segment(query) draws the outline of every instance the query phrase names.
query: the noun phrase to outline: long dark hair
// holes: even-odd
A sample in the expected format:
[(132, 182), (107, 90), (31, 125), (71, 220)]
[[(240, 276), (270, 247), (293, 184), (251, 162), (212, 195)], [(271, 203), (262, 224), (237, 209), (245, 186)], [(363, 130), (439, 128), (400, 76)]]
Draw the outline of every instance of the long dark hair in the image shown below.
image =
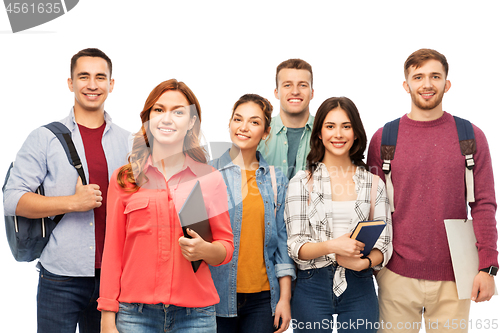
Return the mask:
[(336, 108), (340, 108), (345, 111), (350, 121), (356, 138), (350, 150), (350, 155), (351, 159), (356, 166), (368, 167), (363, 161), (367, 143), (366, 133), (357, 108), (353, 102), (348, 97), (331, 97), (323, 102), (316, 113), (310, 140), (310, 152), (307, 157), (307, 169), (310, 173), (311, 176), (319, 165), (317, 164), (323, 160), (325, 152), (325, 148), (320, 137), (324, 121), (329, 112)]

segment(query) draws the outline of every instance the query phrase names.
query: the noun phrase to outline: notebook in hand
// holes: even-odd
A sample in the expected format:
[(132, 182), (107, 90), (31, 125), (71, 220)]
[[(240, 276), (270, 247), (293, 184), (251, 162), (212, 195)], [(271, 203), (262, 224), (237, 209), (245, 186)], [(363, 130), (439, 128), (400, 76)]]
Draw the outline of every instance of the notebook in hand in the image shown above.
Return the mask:
[[(197, 181), (187, 198), (179, 212), (179, 217), (185, 238), (192, 238), (187, 233), (187, 228), (192, 229), (202, 237), (205, 241), (209, 242), (213, 241), (211, 230), (199, 180)], [(194, 272), (196, 272), (201, 264), (202, 260), (201, 260), (191, 262)]]
[(381, 233), (385, 228), (386, 224), (383, 220), (375, 220), (373, 221), (359, 221), (350, 237), (351, 238), (355, 239), (365, 244), (365, 247), (362, 253), (365, 256), (369, 254), (379, 237)]
[[(474, 232), (472, 220), (456, 219), (446, 219), (444, 221), (452, 263), (456, 284), (459, 299), (470, 299), (471, 297), (474, 279), (478, 273), (479, 263), (478, 250), (476, 246), (477, 241)], [(498, 292), (495, 287), (495, 296)]]

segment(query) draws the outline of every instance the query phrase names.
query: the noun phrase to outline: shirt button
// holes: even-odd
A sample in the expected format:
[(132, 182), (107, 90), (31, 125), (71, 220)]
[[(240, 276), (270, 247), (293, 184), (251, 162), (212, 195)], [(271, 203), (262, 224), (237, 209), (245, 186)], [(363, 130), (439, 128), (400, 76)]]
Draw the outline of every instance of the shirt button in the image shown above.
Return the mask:
[(282, 163), (286, 163), (286, 159), (282, 161), (284, 162)]
[(93, 248), (93, 246), (88, 247), (92, 250)]
[(90, 225), (91, 226), (94, 224), (91, 222)]
[(285, 140), (284, 144), (286, 145), (287, 143)]

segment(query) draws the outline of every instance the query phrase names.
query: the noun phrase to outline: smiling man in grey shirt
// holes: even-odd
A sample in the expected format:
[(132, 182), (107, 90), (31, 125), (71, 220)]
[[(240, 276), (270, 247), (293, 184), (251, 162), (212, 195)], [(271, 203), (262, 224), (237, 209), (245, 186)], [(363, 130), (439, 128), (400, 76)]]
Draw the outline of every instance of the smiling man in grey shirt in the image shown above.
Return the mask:
[[(34, 130), (28, 137), (17, 155), (4, 194), (4, 214), (37, 218), (65, 214), (51, 235), (48, 243), (41, 255), (38, 265), (40, 272), (37, 300), (37, 314), (38, 332), (75, 332), (78, 323), (81, 332), (100, 332), (100, 317), (96, 301), (99, 295), (100, 265), (104, 240), (106, 195), (109, 178), (115, 169), (126, 163), (129, 149), (130, 133), (112, 123), (110, 117), (104, 110), (104, 102), (113, 89), (114, 81), (111, 77), (112, 67), (111, 60), (99, 49), (85, 49), (74, 55), (71, 62), (71, 76), (68, 80), (69, 90), (74, 93), (75, 101), (69, 115), (60, 121), (71, 131), (72, 139), (82, 163), (89, 185), (83, 185), (75, 168), (70, 164), (61, 144), (51, 131), (43, 127)], [(34, 193), (43, 182), (45, 197)]]

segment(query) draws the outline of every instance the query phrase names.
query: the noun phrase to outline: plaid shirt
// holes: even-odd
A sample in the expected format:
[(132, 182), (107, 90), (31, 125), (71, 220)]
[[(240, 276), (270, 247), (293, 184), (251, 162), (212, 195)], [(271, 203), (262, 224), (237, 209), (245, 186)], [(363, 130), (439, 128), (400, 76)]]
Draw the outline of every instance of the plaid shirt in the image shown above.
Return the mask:
[[(308, 173), (300, 170), (290, 182), (285, 203), (285, 218), (288, 235), (288, 251), (291, 258), (296, 262), (299, 269), (304, 270), (325, 267), (329, 265), (337, 265), (335, 254), (333, 253), (310, 260), (302, 260), (298, 258), (299, 249), (304, 244), (310, 242), (323, 242), (333, 238), (333, 232), (332, 205), (326, 203), (332, 200), (330, 178), (327, 168), (322, 162), (313, 174), (313, 184), (311, 194), (306, 180)], [(386, 265), (392, 254), (392, 224), (389, 203), (383, 181), (379, 180), (374, 212), (374, 220), (384, 220), (387, 224), (374, 247), (382, 252), (384, 257), (383, 262), (373, 269), (379, 270)], [(357, 197), (349, 228), (351, 232), (359, 221), (368, 220), (370, 209), (370, 197), (373, 175), (362, 167), (358, 167), (353, 178), (355, 185)], [(347, 283), (345, 277), (345, 268), (339, 266), (335, 272), (333, 287), (335, 295), (339, 296), (347, 289)], [(311, 199), (309, 204), (309, 194)]]

